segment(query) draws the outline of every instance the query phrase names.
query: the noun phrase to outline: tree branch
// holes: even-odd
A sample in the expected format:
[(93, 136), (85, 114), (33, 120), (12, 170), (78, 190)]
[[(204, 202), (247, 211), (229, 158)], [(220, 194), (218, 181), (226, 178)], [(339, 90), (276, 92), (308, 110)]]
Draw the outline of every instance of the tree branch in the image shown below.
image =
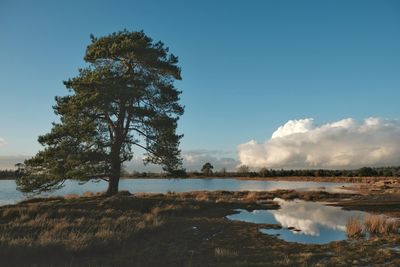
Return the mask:
[(111, 141), (112, 142), (114, 138), (115, 132), (115, 126), (109, 115), (106, 113), (104, 113), (105, 118), (107, 121), (108, 128)]

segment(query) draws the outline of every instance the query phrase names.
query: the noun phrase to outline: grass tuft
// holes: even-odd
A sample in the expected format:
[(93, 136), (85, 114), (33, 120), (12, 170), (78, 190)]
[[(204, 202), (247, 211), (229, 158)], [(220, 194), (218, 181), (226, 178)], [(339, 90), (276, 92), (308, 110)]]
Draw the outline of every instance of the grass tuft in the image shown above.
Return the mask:
[(372, 234), (383, 234), (398, 233), (398, 230), (399, 226), (397, 220), (381, 215), (370, 214), (365, 217), (365, 219), (364, 223), (367, 231)]
[(346, 230), (347, 236), (351, 238), (362, 237), (364, 234), (362, 224), (358, 218), (349, 218), (346, 224)]
[(218, 247), (214, 249), (214, 255), (217, 257), (225, 258), (226, 257), (238, 257), (239, 254), (238, 251), (234, 250), (232, 250), (225, 248)]

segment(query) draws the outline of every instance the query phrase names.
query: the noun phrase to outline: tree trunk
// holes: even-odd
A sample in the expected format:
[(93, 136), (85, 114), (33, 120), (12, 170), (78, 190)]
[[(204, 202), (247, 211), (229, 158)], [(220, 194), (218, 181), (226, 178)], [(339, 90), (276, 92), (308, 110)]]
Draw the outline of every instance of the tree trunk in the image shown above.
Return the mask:
[(118, 188), (120, 176), (121, 169), (121, 165), (119, 157), (113, 157), (111, 164), (111, 175), (110, 173), (108, 188), (106, 192), (107, 195), (114, 195), (118, 193)]
[(114, 195), (118, 193), (119, 176), (111, 175), (109, 179), (109, 182), (108, 187), (106, 193), (108, 195)]
[[(121, 161), (120, 156), (122, 145), (126, 135), (124, 135), (125, 129), (124, 130), (125, 110), (125, 103), (121, 100), (120, 107), (120, 112), (118, 116), (117, 126), (115, 126), (114, 130), (113, 143), (111, 147), (110, 157), (111, 171), (109, 179), (109, 183), (108, 188), (106, 194), (109, 195), (114, 195), (118, 193), (118, 187), (121, 171)], [(129, 125), (126, 126), (129, 127)]]

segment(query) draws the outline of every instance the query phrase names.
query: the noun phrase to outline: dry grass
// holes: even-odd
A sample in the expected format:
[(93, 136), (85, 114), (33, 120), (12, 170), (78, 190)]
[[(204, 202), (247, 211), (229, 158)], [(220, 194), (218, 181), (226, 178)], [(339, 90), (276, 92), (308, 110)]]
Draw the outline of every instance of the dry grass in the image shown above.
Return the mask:
[(207, 192), (200, 191), (202, 192), (198, 192), (195, 198), (198, 201), (210, 201), (209, 193), (208, 195)]
[[(81, 251), (89, 248), (100, 247), (106, 247), (113, 244), (122, 244), (134, 235), (145, 230), (147, 231), (162, 226), (164, 222), (160, 215), (162, 211), (173, 209), (168, 206), (163, 209), (159, 207), (154, 208), (149, 211), (144, 213), (132, 210), (121, 211), (115, 208), (110, 202), (106, 208), (98, 206), (87, 208), (77, 205), (65, 205), (62, 207), (42, 205), (34, 203), (22, 206), (12, 206), (4, 208), (0, 213), (0, 246), (15, 247), (59, 247), (69, 251)], [(66, 198), (66, 201), (76, 200), (75, 196), (72, 198)]]
[(83, 193), (83, 197), (93, 197), (95, 194), (94, 193), (90, 191), (87, 191)]
[(218, 247), (214, 249), (214, 255), (217, 257), (238, 257), (239, 255), (238, 251), (225, 248)]
[(370, 234), (378, 234), (385, 235), (393, 233), (399, 233), (399, 224), (398, 220), (382, 215), (369, 214), (365, 217), (363, 222), (357, 218), (350, 218), (347, 222), (346, 226), (346, 230), (348, 237), (358, 237), (363, 236), (366, 231)]
[[(266, 203), (271, 202), (275, 198), (281, 198), (286, 200), (299, 199), (315, 201), (320, 200), (328, 200), (341, 199), (352, 196), (348, 194), (332, 194), (325, 192), (314, 191), (300, 192), (293, 190), (260, 191), (229, 191), (220, 190), (216, 191), (202, 191), (184, 192), (178, 193), (174, 192), (170, 192), (164, 195), (167, 199), (194, 200), (201, 202), (226, 203), (244, 203), (244, 202), (253, 204), (258, 203)], [(139, 197), (150, 196), (157, 196), (157, 194), (153, 194), (139, 193), (141, 194), (134, 194)]]
[(347, 236), (351, 238), (364, 236), (362, 224), (358, 218), (349, 218), (346, 224), (346, 230)]
[(245, 197), (244, 196), (243, 200), (248, 201), (257, 201), (259, 197), (257, 193), (258, 192), (253, 191), (249, 191)]
[[(207, 193), (201, 192), (184, 193), (119, 195), (111, 197), (97, 196), (74, 199), (55, 198), (25, 201), (17, 205), (0, 207), (0, 266), (165, 266), (344, 266), (359, 265), (372, 266), (379, 265), (400, 266), (400, 260), (397, 252), (393, 250), (400, 242), (399, 235), (379, 235), (370, 239), (360, 239), (356, 242), (335, 242), (325, 245), (301, 245), (297, 243), (286, 242), (260, 233), (258, 225), (225, 220), (236, 208), (278, 208), (271, 200), (287, 192), (237, 192), (217, 191)], [(199, 195), (207, 201), (195, 201)], [(266, 206), (263, 201), (271, 202)], [(214, 202), (221, 199), (219, 205)]]
[(77, 194), (68, 194), (63, 197), (66, 199), (77, 199), (81, 197)]
[(365, 217), (365, 221), (364, 222), (366, 230), (372, 234), (381, 234), (398, 233), (398, 231), (399, 225), (397, 220), (381, 215), (370, 214)]

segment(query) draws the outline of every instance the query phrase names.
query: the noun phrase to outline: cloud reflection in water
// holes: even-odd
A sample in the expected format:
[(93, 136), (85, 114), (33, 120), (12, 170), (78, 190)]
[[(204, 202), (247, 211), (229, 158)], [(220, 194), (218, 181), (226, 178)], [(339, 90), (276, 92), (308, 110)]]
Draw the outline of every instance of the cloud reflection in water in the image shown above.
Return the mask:
[[(275, 235), (278, 234), (280, 238), (287, 241), (305, 243), (316, 243), (320, 244), (327, 243), (334, 241), (346, 239), (346, 222), (351, 217), (363, 219), (366, 213), (359, 211), (350, 211), (344, 210), (339, 207), (329, 206), (319, 202), (310, 202), (299, 200), (291, 201), (287, 201), (280, 199), (274, 199), (282, 207), (277, 210), (256, 210), (251, 212), (244, 210), (238, 210), (240, 213), (228, 216), (228, 219), (257, 223), (274, 224), (282, 225), (282, 229), (261, 229), (263, 233), (271, 234)], [(286, 228), (295, 228), (295, 230), (290, 230)]]

